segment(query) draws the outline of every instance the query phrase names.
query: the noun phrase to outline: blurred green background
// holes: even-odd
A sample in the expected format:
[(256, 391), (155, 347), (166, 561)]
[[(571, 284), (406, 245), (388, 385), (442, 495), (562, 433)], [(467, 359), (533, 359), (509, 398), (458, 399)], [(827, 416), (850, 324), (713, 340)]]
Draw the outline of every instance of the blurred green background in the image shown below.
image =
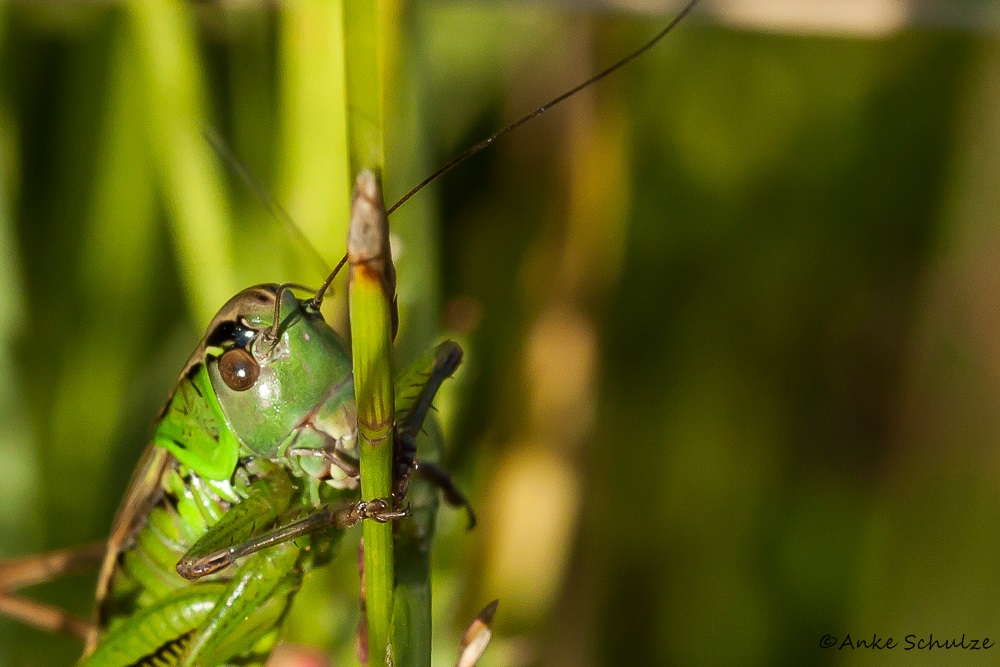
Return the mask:
[[(822, 636), (1000, 636), (1000, 448), (1000, 199), (1000, 44), (991, 36), (916, 28), (868, 38), (781, 35), (724, 26), (702, 13), (633, 65), (459, 167), (395, 215), (404, 360), (443, 335), (463, 343), (467, 363), (439, 403), (447, 437), (446, 461), (481, 513), (480, 528), (466, 534), (461, 514), (442, 509), (434, 556), (435, 664), (453, 663), (460, 631), (488, 600), (501, 598), (495, 639), (482, 665), (618, 665), (983, 664), (991, 653), (821, 649)], [(208, 147), (201, 128), (215, 127), (332, 264), (343, 251), (347, 178), (330, 121), (335, 85), (329, 10), (321, 1), (286, 4), (0, 4), (0, 418), (0, 558), (103, 537), (157, 409), (214, 310), (239, 288), (262, 281), (320, 281), (317, 263)], [(665, 16), (573, 13), (565, 5), (423, 2), (401, 8), (386, 173), (389, 202), (450, 156), (643, 42), (665, 24)], [(328, 647), (335, 664), (352, 664), (357, 578), (351, 546), (310, 581), (290, 625), (291, 639)], [(0, 666), (71, 664), (77, 646), (0, 619)], [(82, 576), (33, 590), (35, 597), (86, 613), (94, 580)]]

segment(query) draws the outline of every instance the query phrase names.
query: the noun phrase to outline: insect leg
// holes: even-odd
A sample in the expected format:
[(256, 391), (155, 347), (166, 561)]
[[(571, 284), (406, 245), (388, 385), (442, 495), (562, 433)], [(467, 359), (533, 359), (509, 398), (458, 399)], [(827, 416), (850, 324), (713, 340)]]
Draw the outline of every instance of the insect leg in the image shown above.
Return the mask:
[(231, 564), (235, 557), (229, 555), (233, 545), (244, 543), (260, 532), (271, 528), (289, 506), (293, 490), (292, 484), (287, 475), (276, 466), (268, 476), (255, 481), (250, 485), (247, 497), (228, 511), (185, 553), (176, 566), (177, 573), (189, 580), (196, 580)]
[(287, 453), (289, 456), (312, 457), (321, 459), (330, 465), (334, 466), (340, 470), (350, 479), (357, 481), (360, 476), (360, 469), (358, 459), (353, 457), (338, 449), (326, 450), (293, 447), (289, 449)]
[(50, 605), (46, 605), (12, 593), (23, 587), (46, 582), (64, 575), (98, 569), (105, 552), (105, 542), (99, 542), (79, 547), (12, 559), (0, 562), (0, 614), (20, 621), (43, 630), (67, 634), (84, 639), (93, 626), (91, 622)]
[(94, 624), (90, 621), (72, 614), (53, 606), (45, 604), (17, 595), (0, 594), (0, 615), (14, 619), (36, 628), (50, 632), (70, 635), (84, 641), (94, 628)]
[(262, 664), (278, 637), (275, 629), (288, 608), (301, 582), (302, 571), (297, 565), (299, 549), (291, 544), (256, 556), (240, 566), (230, 582), (202, 582), (178, 589), (163, 599), (131, 616), (104, 636), (94, 651), (84, 659), (80, 667), (117, 667), (124, 665), (175, 667), (230, 664), (231, 659), (238, 656), (240, 665)]
[[(395, 455), (394, 460), (394, 475), (395, 483), (393, 497), (397, 503), (402, 502), (407, 493), (412, 472), (417, 471), (427, 481), (441, 489), (445, 499), (450, 505), (465, 507), (469, 517), (469, 528), (474, 527), (476, 520), (475, 513), (465, 496), (457, 489), (448, 473), (435, 464), (417, 459), (416, 438), (432, 405), (433, 400), (443, 381), (452, 375), (461, 363), (463, 353), (461, 347), (452, 341), (445, 341), (436, 348), (430, 368), (421, 373), (419, 369), (404, 374), (403, 381), (410, 384), (397, 390), (406, 402), (402, 417), (397, 419), (394, 436)], [(418, 391), (412, 393), (414, 386)]]
[(424, 479), (439, 489), (447, 503), (453, 507), (464, 507), (468, 516), (467, 530), (473, 530), (477, 523), (477, 517), (470, 503), (464, 494), (457, 486), (449, 473), (435, 463), (418, 459), (415, 463), (415, 471)]
[(371, 501), (360, 501), (333, 506), (326, 506), (301, 519), (254, 536), (243, 542), (192, 558), (186, 555), (178, 567), (179, 574), (193, 580), (211, 574), (231, 565), (240, 558), (312, 533), (332, 528), (339, 529), (348, 528), (366, 519), (384, 523), (407, 516), (407, 511), (393, 509), (387, 499), (375, 499)]
[(329, 457), (330, 462), (352, 479), (359, 479), (360, 475), (360, 467), (358, 461), (339, 451), (335, 450)]
[(260, 553), (240, 565), (212, 611), (194, 634), (179, 663), (183, 666), (200, 665), (245, 664), (245, 658), (254, 661), (270, 652), (279, 637), (275, 630), (286, 613), (301, 583), (302, 571), (299, 562), (300, 549), (293, 544), (287, 543)]
[[(396, 392), (404, 399), (403, 414), (396, 421), (394, 439), (394, 478), (395, 482), (394, 497), (398, 502), (405, 498), (408, 489), (410, 476), (416, 464), (416, 438), (431, 407), (434, 398), (443, 381), (452, 375), (459, 365), (463, 354), (458, 344), (451, 341), (445, 341), (436, 347), (429, 369), (420, 368), (426, 363), (426, 359), (421, 359), (415, 365), (417, 369), (409, 369), (403, 376), (403, 380), (411, 385), (399, 388)], [(397, 414), (401, 411), (397, 407)]]
[(0, 561), (0, 594), (11, 593), (23, 587), (46, 582), (67, 574), (83, 572), (100, 567), (106, 548), (106, 543), (102, 541), (74, 548), (56, 550), (50, 552)]
[(105, 634), (92, 652), (84, 656), (78, 667), (117, 667), (123, 665), (177, 667), (180, 657), (191, 642), (194, 635), (205, 622), (227, 589), (227, 583), (211, 582), (197, 584), (176, 590), (165, 598), (131, 616)]

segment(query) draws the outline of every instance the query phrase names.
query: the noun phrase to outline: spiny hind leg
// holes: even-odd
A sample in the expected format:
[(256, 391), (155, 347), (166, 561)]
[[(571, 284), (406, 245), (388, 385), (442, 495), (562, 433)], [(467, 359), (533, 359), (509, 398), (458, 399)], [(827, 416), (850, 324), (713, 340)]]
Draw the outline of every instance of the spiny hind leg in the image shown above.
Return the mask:
[(231, 565), (238, 559), (288, 542), (302, 536), (332, 528), (337, 529), (350, 527), (366, 519), (384, 523), (407, 516), (405, 510), (394, 508), (390, 498), (324, 505), (301, 517), (302, 508), (289, 508), (294, 487), (289, 477), (278, 469), (273, 469), (269, 477), (256, 480), (251, 484), (246, 498), (226, 512), (181, 558), (176, 567), (177, 573), (188, 580), (195, 581)]
[(433, 401), (444, 380), (450, 378), (461, 363), (463, 353), (461, 347), (453, 341), (445, 341), (436, 348), (432, 359), (422, 359), (401, 378), (402, 387), (396, 387), (404, 403), (403, 416), (397, 420), (394, 432), (394, 486), (393, 499), (398, 504), (402, 503), (408, 491), (411, 475), (415, 471), (430, 483), (441, 490), (446, 501), (452, 506), (465, 508), (469, 518), (469, 530), (476, 525), (476, 516), (467, 498), (457, 487), (448, 473), (434, 463), (417, 459), (416, 439), (422, 428)]
[(46, 631), (67, 634), (83, 639), (94, 629), (91, 622), (53, 606), (43, 604), (15, 594), (21, 588), (50, 581), (65, 575), (98, 569), (103, 559), (106, 547), (104, 541), (75, 548), (63, 549), (50, 552), (0, 561), (0, 614)]
[(345, 529), (367, 520), (385, 523), (408, 516), (407, 510), (393, 508), (390, 499), (377, 498), (369, 501), (348, 502), (323, 506), (304, 517), (254, 535), (239, 543), (210, 551), (188, 552), (178, 565), (177, 572), (190, 580), (195, 580), (221, 570), (234, 564), (237, 559), (285, 544), (300, 537), (331, 529)]

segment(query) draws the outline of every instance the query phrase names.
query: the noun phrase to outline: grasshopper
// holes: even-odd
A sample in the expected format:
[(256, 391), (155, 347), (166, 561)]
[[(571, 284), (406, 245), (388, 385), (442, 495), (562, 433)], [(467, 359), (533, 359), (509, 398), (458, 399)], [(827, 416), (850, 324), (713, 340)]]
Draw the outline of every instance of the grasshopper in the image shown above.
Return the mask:
[[(439, 487), (450, 504), (464, 506), (475, 523), (470, 505), (443, 470), (416, 459), (416, 438), (439, 387), (461, 364), (461, 347), (445, 341), (399, 375), (396, 420), (393, 425), (394, 485), (391, 496), (366, 502), (356, 499), (359, 473), (356, 452), (357, 419), (350, 351), (324, 319), (319, 306), (337, 268), (320, 290), (301, 298), (301, 285), (268, 283), (243, 290), (221, 307), (185, 365), (154, 424), (150, 441), (136, 467), (106, 543), (0, 564), (0, 611), (44, 628), (74, 633), (85, 641), (82, 667), (108, 667), (174, 665), (263, 665), (279, 639), (282, 622), (306, 573), (329, 562), (344, 530), (363, 521), (391, 522), (406, 517), (406, 494), (413, 471)], [(488, 137), (433, 173), (386, 211), (375, 177), (367, 171), (359, 175), (352, 206), (352, 222), (386, 229), (388, 215), (435, 179), (502, 136), (635, 59), (666, 35), (697, 3), (693, 0), (653, 40), (608, 68)], [(99, 562), (94, 619), (90, 623), (15, 595), (18, 588)]]
[[(81, 666), (263, 664), (278, 639), (278, 628), (306, 572), (328, 560), (341, 531), (366, 519), (384, 523), (407, 516), (403, 503), (412, 470), (428, 471), (428, 478), (446, 489), (446, 497), (469, 506), (444, 472), (415, 460), (415, 440), (437, 390), (461, 362), (461, 347), (447, 341), (402, 374), (401, 396), (408, 393), (393, 429), (396, 467), (394, 496), (368, 502), (347, 499), (359, 478), (355, 439), (357, 423), (351, 362), (347, 347), (320, 314), (322, 291), (301, 299), (294, 295), (297, 286), (265, 284), (242, 290), (221, 308), (183, 369), (155, 423), (151, 439), (135, 471), (103, 552), (97, 587), (95, 623), (87, 625), (66, 617), (58, 626), (84, 636), (86, 647)], [(386, 227), (385, 210), (373, 174), (362, 172), (354, 198), (355, 217), (377, 215), (376, 226)], [(62, 567), (79, 565), (98, 553), (90, 547), (63, 554)], [(0, 608), (42, 625), (47, 621), (19, 612), (10, 595), (0, 598)], [(22, 561), (7, 565), (7, 587), (31, 581), (14, 575), (26, 565)]]

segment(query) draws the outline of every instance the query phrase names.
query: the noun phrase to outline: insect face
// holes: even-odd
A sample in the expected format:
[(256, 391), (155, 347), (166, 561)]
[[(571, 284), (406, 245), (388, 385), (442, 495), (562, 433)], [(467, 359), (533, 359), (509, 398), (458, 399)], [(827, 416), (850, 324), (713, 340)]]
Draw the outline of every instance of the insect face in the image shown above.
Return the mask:
[[(297, 449), (320, 449), (353, 439), (355, 417), (350, 357), (345, 345), (317, 312), (295, 298), (289, 289), (273, 284), (254, 287), (243, 291), (227, 303), (216, 317), (206, 341), (206, 362), (210, 379), (227, 422), (248, 454), (272, 458), (282, 457), (293, 443)], [(275, 303), (280, 291), (278, 325), (274, 325)]]

